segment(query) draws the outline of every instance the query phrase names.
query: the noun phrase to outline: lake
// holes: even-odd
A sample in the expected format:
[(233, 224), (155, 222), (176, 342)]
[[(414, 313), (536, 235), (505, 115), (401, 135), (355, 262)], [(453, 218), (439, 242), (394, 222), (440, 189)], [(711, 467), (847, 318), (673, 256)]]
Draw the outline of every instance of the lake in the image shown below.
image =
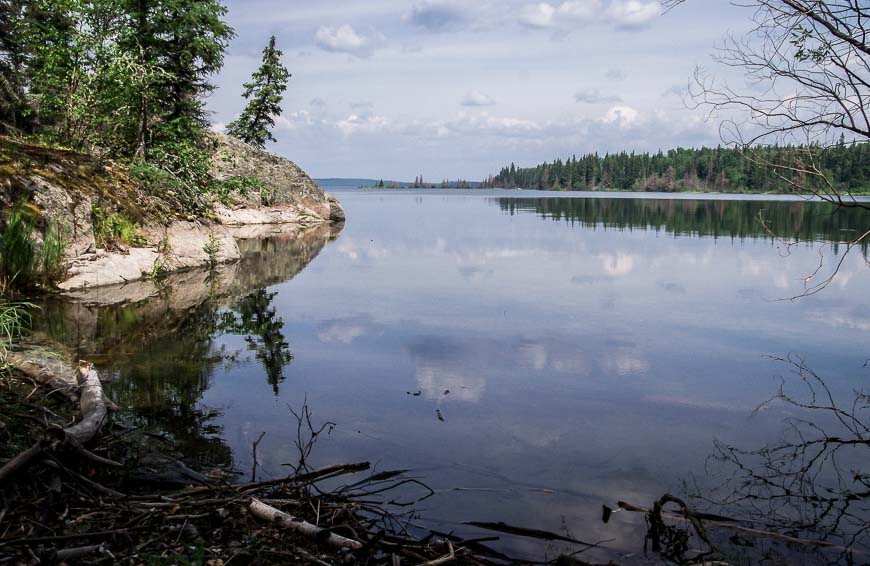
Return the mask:
[[(644, 562), (644, 515), (620, 511), (604, 524), (601, 505), (615, 508), (618, 500), (649, 508), (662, 494), (724, 498), (736, 493), (727, 480), (741, 477), (733, 464), (710, 458), (720, 446), (751, 451), (788, 437), (789, 419), (812, 417), (819, 426), (842, 427), (824, 411), (805, 411), (781, 400), (755, 410), (783, 386), (802, 400), (817, 373), (835, 401), (848, 409), (869, 377), (870, 279), (866, 248), (830, 244), (852, 240), (870, 226), (870, 212), (773, 197), (722, 197), (623, 195), (555, 195), (523, 191), (366, 190), (334, 189), (349, 218), (342, 231), (323, 229), (297, 242), (274, 237), (246, 242), (244, 262), (216, 274), (183, 273), (157, 291), (149, 287), (123, 305), (101, 306), (110, 294), (101, 292), (46, 307), (41, 326), (99, 365), (116, 403), (131, 409), (130, 419), (168, 431), (198, 460), (231, 465), (249, 476), (252, 444), (265, 431), (257, 453), (261, 477), (280, 476), (297, 457), (295, 411), (307, 402), (316, 423), (335, 422), (334, 430), (320, 436), (310, 456), (314, 465), (369, 460), (380, 470), (408, 469), (436, 493), (415, 506), (413, 525), (471, 536), (487, 536), (463, 521), (490, 521), (552, 531), (604, 545), (582, 555), (584, 559)], [(505, 535), (491, 546), (519, 557), (542, 559), (572, 546)], [(866, 452), (843, 451), (834, 459), (845, 471), (866, 469)], [(837, 276), (819, 293), (789, 301), (825, 279), (842, 260)], [(833, 536), (855, 532), (847, 519)], [(867, 511), (852, 510), (857, 525), (867, 520)], [(828, 468), (816, 476), (819, 482), (834, 481)], [(406, 486), (409, 499), (422, 490)]]

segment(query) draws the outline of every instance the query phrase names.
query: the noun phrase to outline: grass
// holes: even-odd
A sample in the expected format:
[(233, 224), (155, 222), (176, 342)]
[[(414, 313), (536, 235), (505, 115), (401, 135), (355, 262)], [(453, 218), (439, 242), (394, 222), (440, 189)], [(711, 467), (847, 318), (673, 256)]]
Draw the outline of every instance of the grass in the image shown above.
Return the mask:
[(35, 247), (32, 235), (34, 225), (35, 207), (24, 200), (19, 200), (8, 213), (6, 228), (0, 241), (0, 282), (3, 288), (9, 288), (17, 286), (26, 286), (30, 284), (33, 276), (35, 260)]
[(95, 241), (100, 248), (111, 249), (121, 245), (134, 247), (143, 244), (144, 240), (139, 234), (139, 225), (118, 212), (107, 213), (104, 209), (95, 205), (92, 210)]
[(43, 246), (40, 259), (40, 278), (43, 285), (47, 286), (62, 279), (66, 274), (66, 250), (68, 241), (67, 236), (67, 225), (52, 221), (49, 224), (44, 235), (43, 242)]
[(30, 312), (35, 306), (29, 303), (20, 303), (0, 302), (0, 358), (5, 364), (5, 359), (8, 351), (13, 345), (16, 339), (20, 337), (23, 329), (30, 326), (32, 318)]
[(12, 206), (7, 215), (6, 229), (0, 237), (0, 291), (9, 291), (15, 289), (31, 289), (41, 287), (46, 288), (63, 278), (66, 272), (66, 250), (68, 241), (66, 225), (55, 221), (50, 221), (46, 226), (41, 246), (34, 238), (34, 232), (41, 213), (36, 206), (22, 199)]

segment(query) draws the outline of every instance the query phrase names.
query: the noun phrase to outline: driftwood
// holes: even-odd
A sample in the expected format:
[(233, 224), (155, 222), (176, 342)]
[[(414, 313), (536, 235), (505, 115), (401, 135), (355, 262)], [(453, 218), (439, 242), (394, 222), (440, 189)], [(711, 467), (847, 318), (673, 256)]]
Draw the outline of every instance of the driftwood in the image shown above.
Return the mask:
[(83, 446), (95, 436), (106, 421), (108, 410), (108, 403), (103, 391), (98, 375), (91, 362), (81, 361), (78, 370), (84, 378), (79, 390), (80, 405), (82, 414), (82, 418), (79, 422), (64, 429), (51, 429), (55, 438), (51, 439), (43, 439), (15, 457), (0, 468), (0, 484), (4, 483), (13, 475), (30, 465), (37, 457), (47, 450), (55, 450), (63, 446), (83, 451)]
[(74, 425), (63, 429), (65, 441), (76, 446), (81, 446), (87, 443), (95, 436), (106, 420), (108, 409), (106, 400), (98, 374), (91, 362), (79, 361), (79, 371), (84, 378), (80, 388), (80, 401), (82, 416), (82, 420)]
[(79, 401), (78, 383), (75, 377), (76, 370), (61, 360), (45, 356), (41, 359), (34, 356), (32, 349), (29, 354), (21, 352), (13, 352), (8, 354), (6, 360), (9, 365), (38, 384), (62, 395), (74, 403)]
[(249, 512), (256, 517), (282, 527), (295, 531), (308, 537), (316, 539), (337, 547), (353, 550), (358, 550), (364, 547), (362, 543), (336, 534), (305, 521), (298, 521), (293, 517), (253, 497), (248, 507)]

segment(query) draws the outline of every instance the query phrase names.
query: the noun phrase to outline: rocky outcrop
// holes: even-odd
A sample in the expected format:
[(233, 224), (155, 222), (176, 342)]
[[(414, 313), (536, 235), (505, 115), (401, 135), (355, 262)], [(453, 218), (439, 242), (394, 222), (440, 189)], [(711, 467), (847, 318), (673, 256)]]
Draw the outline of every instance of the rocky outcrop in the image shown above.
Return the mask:
[(326, 219), (336, 221), (344, 220), (344, 213), (336, 199), (327, 194), (300, 168), (290, 160), (256, 149), (235, 138), (221, 134), (214, 134), (215, 152), (212, 161), (212, 174), (220, 180), (236, 179), (248, 185), (245, 193), (234, 197), (235, 203), (233, 207), (217, 206), (216, 213), (223, 223), (240, 225), (297, 222), (307, 222)]
[[(66, 291), (127, 283), (170, 272), (237, 261), (241, 256), (235, 231), (244, 226), (269, 226), (291, 237), (321, 223), (343, 221), (344, 213), (338, 201), (321, 190), (308, 175), (291, 161), (253, 148), (228, 136), (214, 134), (211, 140), (215, 148), (212, 160), (212, 172), (218, 180), (235, 180), (244, 190), (231, 194), (232, 205), (215, 201), (209, 218), (194, 218), (180, 213), (167, 201), (131, 180), (123, 166), (74, 152), (43, 148), (0, 137), (0, 204), (9, 205), (24, 197), (37, 206), (41, 220), (34, 235), (39, 246), (43, 233), (50, 224), (62, 227), (67, 239), (68, 274), (59, 288)], [(104, 214), (117, 213), (138, 226), (138, 247), (115, 246), (112, 250), (99, 249), (94, 230), (94, 207), (99, 207)]]

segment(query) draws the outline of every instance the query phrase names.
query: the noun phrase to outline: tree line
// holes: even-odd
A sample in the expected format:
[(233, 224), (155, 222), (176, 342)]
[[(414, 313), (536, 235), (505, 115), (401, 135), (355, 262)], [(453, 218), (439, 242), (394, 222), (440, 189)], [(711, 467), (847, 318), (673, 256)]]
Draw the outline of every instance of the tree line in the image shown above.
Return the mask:
[[(786, 193), (799, 190), (827, 192), (826, 184), (830, 183), (839, 191), (855, 193), (870, 192), (870, 147), (865, 143), (847, 143), (842, 137), (839, 143), (827, 148), (780, 146), (745, 148), (677, 148), (666, 152), (646, 153), (622, 152), (602, 155), (591, 153), (524, 168), (512, 164), (484, 181), (484, 187), (521, 188), (543, 190), (610, 190), (671, 192), (688, 191), (721, 192)], [(787, 162), (805, 163), (801, 168), (785, 169), (780, 165)], [(810, 169), (823, 171), (823, 175), (810, 175), (805, 172)]]
[[(209, 175), (208, 118), (204, 98), (216, 88), (210, 80), (223, 66), (225, 52), (235, 33), (225, 20), (227, 9), (219, 0), (0, 0), (0, 129), (2, 133), (135, 164), (149, 184), (164, 183), (190, 193), (203, 192), (213, 181)], [(272, 138), (271, 132), (289, 76), (272, 37), (263, 53), (263, 64), (244, 87), (247, 107), (229, 129), (229, 133), (261, 149)]]

